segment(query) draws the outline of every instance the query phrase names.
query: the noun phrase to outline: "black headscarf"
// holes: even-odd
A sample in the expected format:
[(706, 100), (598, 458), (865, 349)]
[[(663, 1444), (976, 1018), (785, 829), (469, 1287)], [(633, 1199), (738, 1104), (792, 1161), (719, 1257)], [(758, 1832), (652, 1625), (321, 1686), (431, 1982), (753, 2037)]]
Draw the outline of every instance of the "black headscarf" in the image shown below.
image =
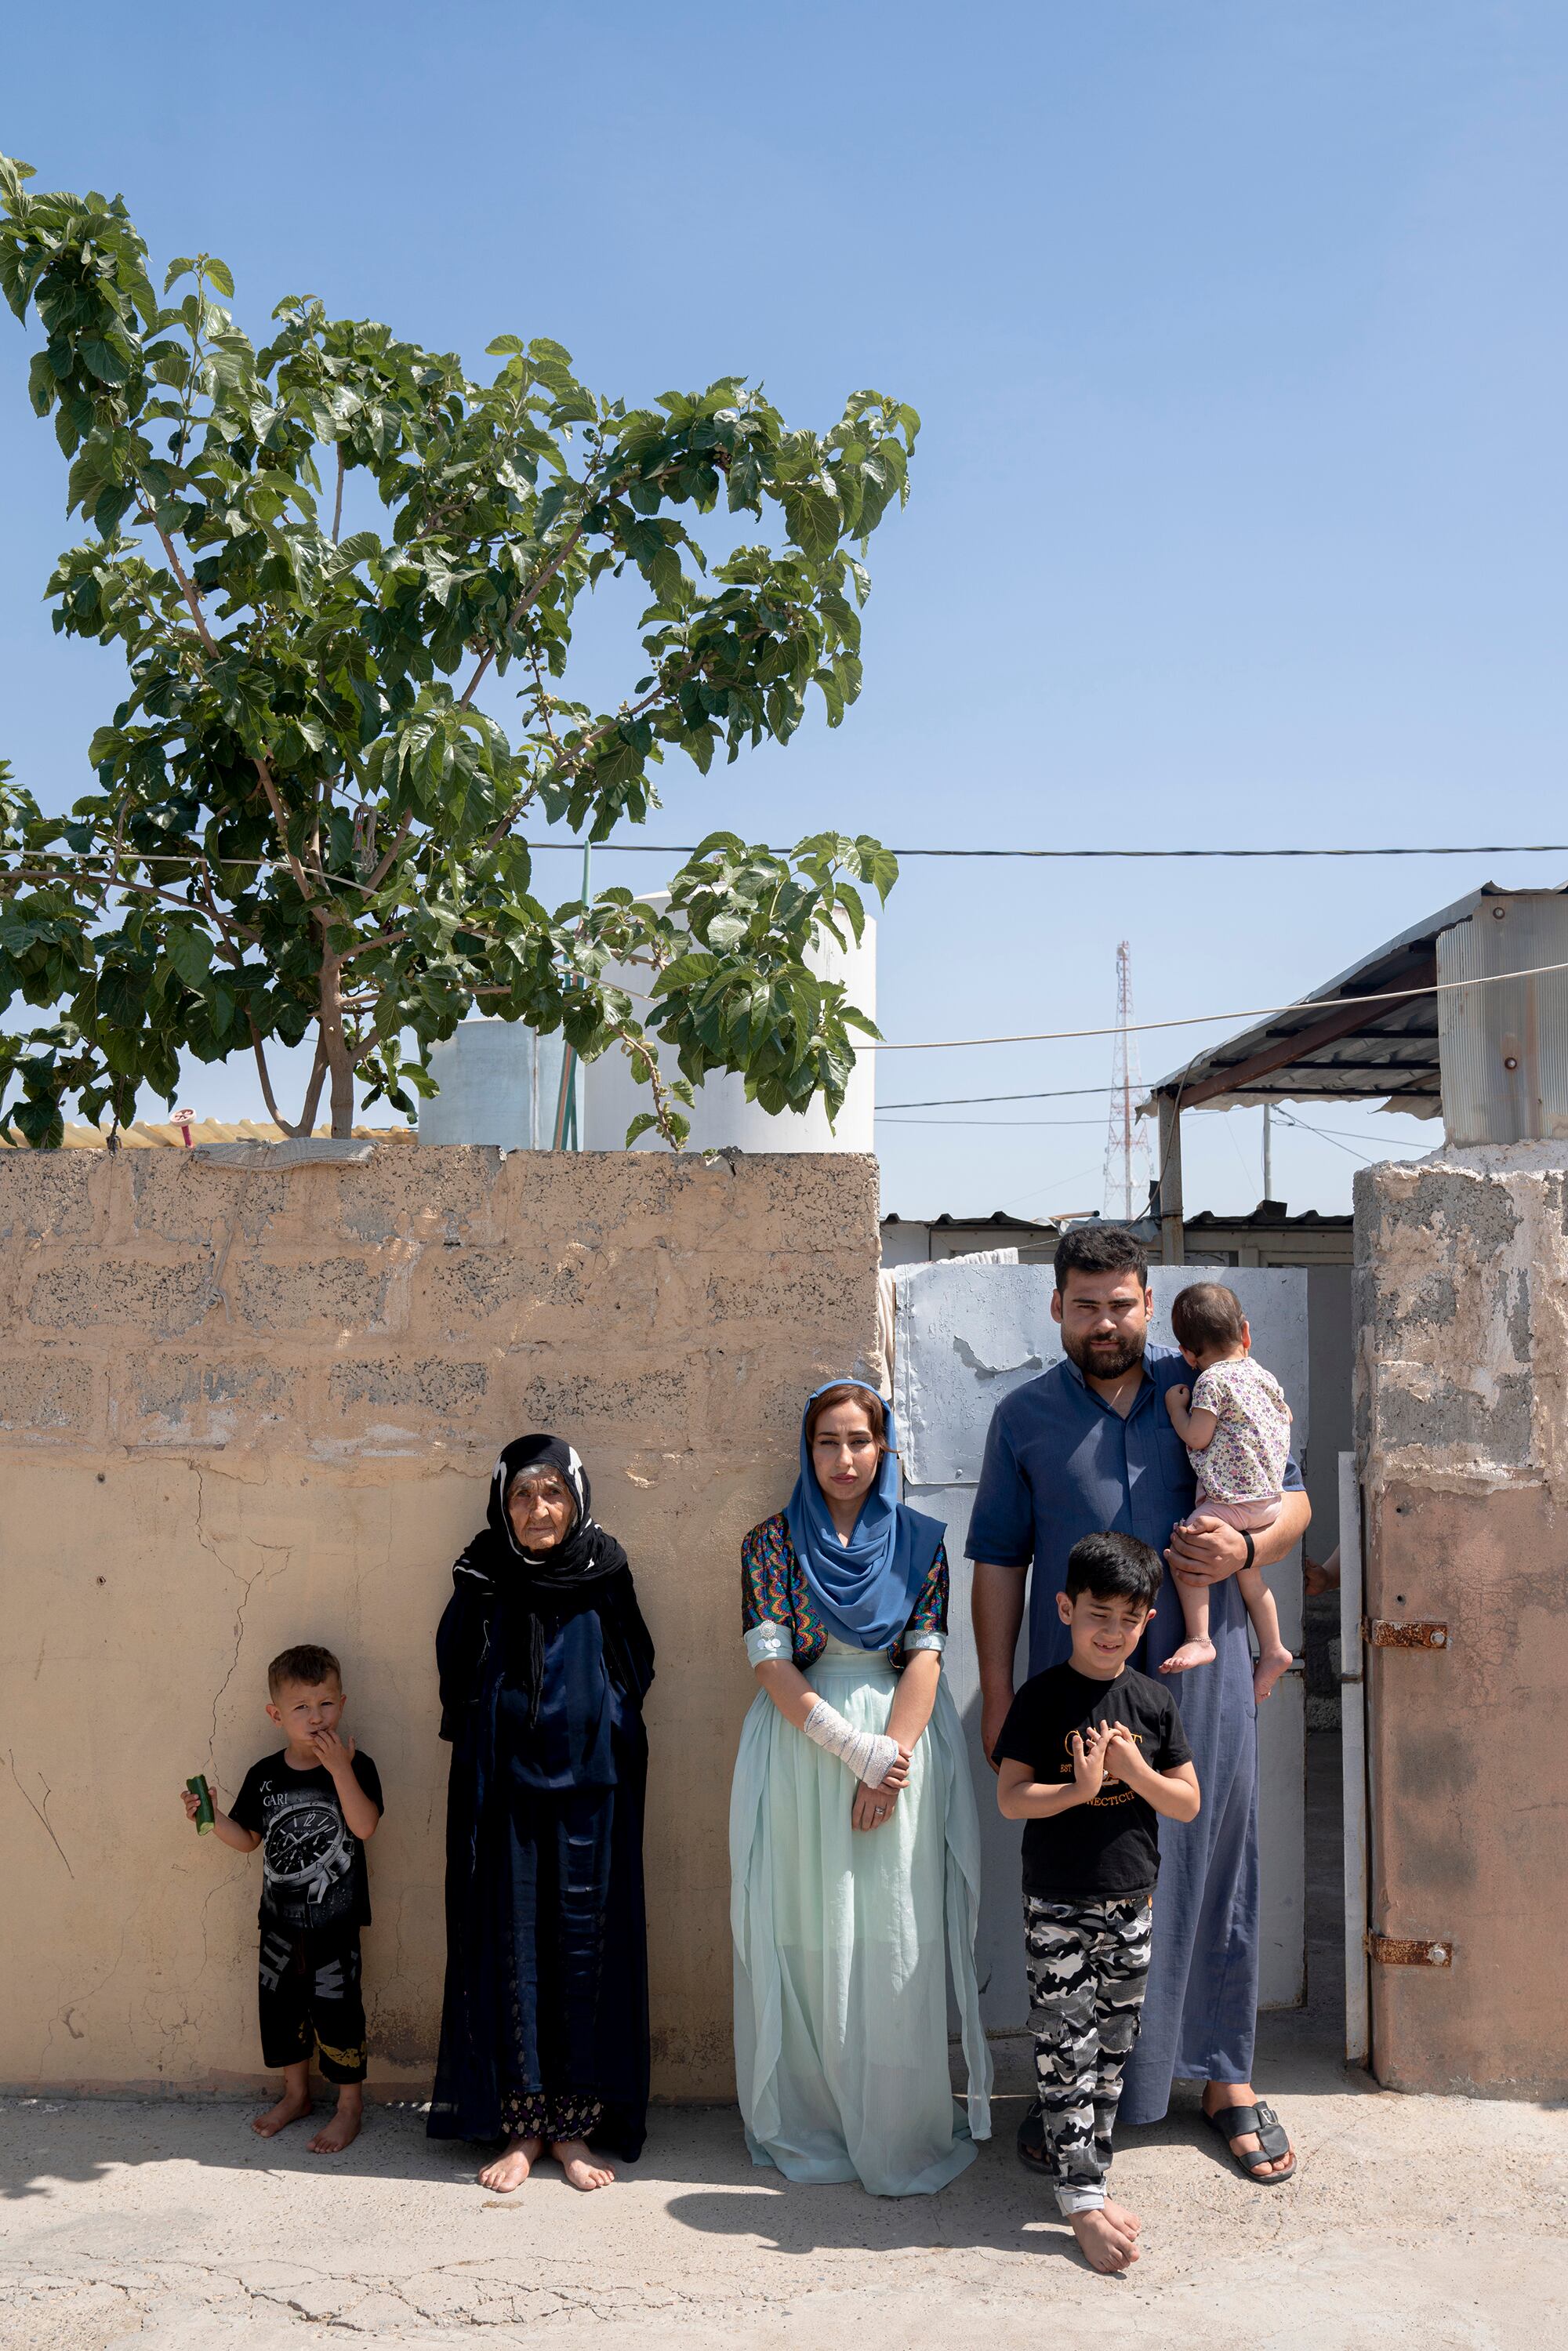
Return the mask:
[[(576, 1614), (579, 1608), (592, 1608), (601, 1617), (607, 1661), (622, 1687), (639, 1701), (653, 1677), (653, 1646), (636, 1600), (626, 1552), (592, 1518), (589, 1477), (575, 1447), (547, 1433), (520, 1437), (504, 1448), (493, 1468), (486, 1527), (474, 1537), (455, 1564), (453, 1580), (472, 1579), (495, 1596), (508, 1615), (520, 1614), (526, 1625), (530, 1723), (537, 1725), (543, 1677), (545, 1638), (543, 1616)], [(513, 1480), (529, 1469), (553, 1469), (562, 1479), (576, 1504), (574, 1520), (559, 1544), (544, 1552), (529, 1552), (518, 1541), (506, 1504)]]

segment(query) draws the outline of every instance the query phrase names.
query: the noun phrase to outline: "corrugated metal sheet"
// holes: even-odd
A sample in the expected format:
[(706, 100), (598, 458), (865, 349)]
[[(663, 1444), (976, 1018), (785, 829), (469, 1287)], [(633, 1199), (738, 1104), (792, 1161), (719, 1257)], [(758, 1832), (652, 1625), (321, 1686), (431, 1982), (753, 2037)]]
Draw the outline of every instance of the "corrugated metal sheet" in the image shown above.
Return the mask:
[(1293, 1007), (1197, 1055), (1150, 1089), (1145, 1109), (1161, 1094), (1179, 1097), (1183, 1108), (1203, 1102), (1215, 1108), (1312, 1099), (1382, 1099), (1385, 1107), (1423, 1117), (1437, 1117), (1442, 1110), (1437, 1003), (1434, 994), (1410, 994), (1398, 1002), (1367, 1002), (1360, 1012), (1357, 1000), (1435, 986), (1438, 939), (1466, 926), (1500, 895), (1517, 904), (1534, 900), (1543, 910), (1563, 904), (1565, 891), (1510, 893), (1490, 883), (1375, 949)]
[(1498, 898), (1470, 921), (1443, 934), (1437, 944), (1439, 981), (1492, 978), (1492, 983), (1439, 996), (1445, 1121), (1449, 1143), (1462, 1144), (1568, 1138), (1568, 970), (1515, 978), (1496, 977), (1568, 961), (1568, 899), (1512, 893)]

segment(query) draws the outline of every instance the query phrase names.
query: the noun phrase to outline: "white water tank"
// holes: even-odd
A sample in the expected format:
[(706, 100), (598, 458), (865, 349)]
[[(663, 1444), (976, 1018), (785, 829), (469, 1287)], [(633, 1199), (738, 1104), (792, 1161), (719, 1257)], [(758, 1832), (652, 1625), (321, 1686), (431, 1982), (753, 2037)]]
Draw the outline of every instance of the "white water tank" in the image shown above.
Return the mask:
[[(874, 1054), (862, 1053), (856, 1061), (837, 1122), (831, 1126), (820, 1096), (806, 1112), (771, 1114), (746, 1097), (744, 1080), (737, 1072), (712, 1072), (696, 1089), (686, 1150), (739, 1148), (747, 1152), (873, 1152), (874, 1146)], [(636, 1081), (629, 1060), (618, 1046), (579, 1070), (579, 1112), (583, 1149), (622, 1150), (631, 1121), (652, 1107), (651, 1088)], [(821, 935), (808, 960), (818, 976), (844, 982), (848, 999), (871, 1019), (875, 1019), (875, 923), (867, 918), (860, 944), (841, 949)], [(612, 967), (605, 976), (632, 993), (635, 1013), (645, 1021), (647, 971)], [(661, 1070), (679, 1075), (674, 1051), (665, 1046), (660, 1055)], [(655, 1130), (640, 1137), (636, 1148), (667, 1148)]]
[(539, 1037), (522, 1023), (476, 1017), (461, 1022), (451, 1038), (432, 1047), (429, 1069), (439, 1091), (419, 1106), (418, 1140), (427, 1144), (491, 1144), (508, 1149), (551, 1148), (559, 1102), (562, 1054), (561, 1034)]

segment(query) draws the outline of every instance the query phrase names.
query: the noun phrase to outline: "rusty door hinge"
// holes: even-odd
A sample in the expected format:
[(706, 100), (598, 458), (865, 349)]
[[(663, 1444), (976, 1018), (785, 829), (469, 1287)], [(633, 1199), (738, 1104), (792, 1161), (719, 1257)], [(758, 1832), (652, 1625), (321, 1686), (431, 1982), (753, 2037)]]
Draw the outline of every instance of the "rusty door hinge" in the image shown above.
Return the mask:
[(1451, 1943), (1388, 1937), (1369, 1931), (1364, 1938), (1364, 1948), (1374, 1963), (1391, 1965), (1448, 1968), (1452, 1963), (1452, 1947)]
[(1429, 1620), (1403, 1621), (1363, 1618), (1361, 1626), (1362, 1639), (1370, 1646), (1384, 1648), (1445, 1649), (1449, 1646), (1448, 1626), (1444, 1623)]

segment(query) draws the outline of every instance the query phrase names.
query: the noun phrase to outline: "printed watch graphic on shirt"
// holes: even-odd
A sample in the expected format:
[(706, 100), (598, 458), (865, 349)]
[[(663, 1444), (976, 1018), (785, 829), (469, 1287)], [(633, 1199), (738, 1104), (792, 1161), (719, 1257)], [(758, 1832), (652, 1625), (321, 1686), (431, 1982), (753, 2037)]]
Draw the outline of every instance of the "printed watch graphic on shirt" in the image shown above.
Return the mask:
[(264, 1891), (270, 1906), (285, 1915), (305, 1905), (319, 1918), (329, 1918), (349, 1908), (350, 1903), (353, 1842), (340, 1811), (310, 1790), (277, 1792), (270, 1801), (263, 1851)]

